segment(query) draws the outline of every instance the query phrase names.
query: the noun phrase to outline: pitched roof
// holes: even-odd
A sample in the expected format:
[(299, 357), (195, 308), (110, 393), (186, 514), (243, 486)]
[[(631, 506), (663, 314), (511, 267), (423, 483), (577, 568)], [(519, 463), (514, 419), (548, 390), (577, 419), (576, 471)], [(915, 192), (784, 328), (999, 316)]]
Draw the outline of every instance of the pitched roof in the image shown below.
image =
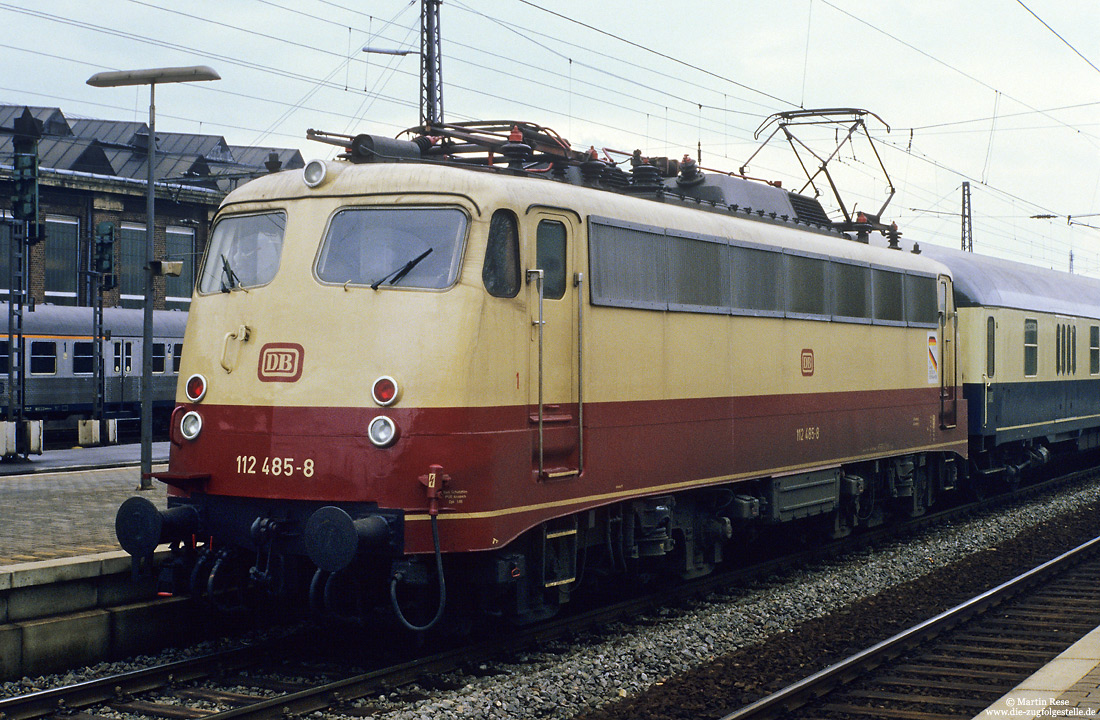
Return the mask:
[(0, 104), (0, 127), (12, 128), (14, 120), (22, 115), (25, 108), (29, 109), (34, 118), (41, 121), (43, 125), (42, 129), (43, 135), (71, 136), (72, 132), (68, 122), (59, 108), (53, 107), (37, 107), (18, 105), (10, 105)]

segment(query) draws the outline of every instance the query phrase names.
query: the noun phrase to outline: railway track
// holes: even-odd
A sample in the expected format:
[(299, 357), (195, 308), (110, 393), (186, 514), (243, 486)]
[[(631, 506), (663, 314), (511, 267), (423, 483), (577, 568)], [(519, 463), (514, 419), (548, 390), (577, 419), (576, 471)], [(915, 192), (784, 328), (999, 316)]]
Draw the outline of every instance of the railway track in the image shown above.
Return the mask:
[(973, 717), (1100, 623), (1100, 536), (995, 588), (722, 718), (726, 720), (774, 718), (809, 720), (837, 720), (841, 718), (903, 718), (907, 720), (943, 720)]
[[(94, 720), (124, 712), (131, 716), (190, 719), (202, 717), (237, 718), (306, 713), (338, 706), (344, 714), (366, 713), (370, 703), (355, 710), (352, 706), (368, 698), (429, 676), (465, 669), (528, 649), (533, 645), (635, 617), (643, 613), (774, 573), (790, 566), (806, 563), (881, 539), (877, 534), (867, 533), (855, 546), (850, 542), (835, 542), (809, 551), (757, 563), (750, 568), (725, 572), (562, 618), (471, 645), (461, 642), (436, 653), (408, 651), (396, 664), (371, 666), (354, 671), (332, 666), (311, 668), (292, 662), (280, 664), (278, 658), (303, 654), (296, 651), (286, 652), (294, 640), (280, 640), (74, 685), (0, 700), (0, 719), (25, 720), (54, 716), (80, 720)], [(954, 519), (972, 508), (962, 507), (920, 520), (918, 525)], [(363, 654), (393, 659), (393, 648), (411, 644), (402, 640), (379, 644), (380, 650)], [(271, 677), (284, 678), (272, 683)]]

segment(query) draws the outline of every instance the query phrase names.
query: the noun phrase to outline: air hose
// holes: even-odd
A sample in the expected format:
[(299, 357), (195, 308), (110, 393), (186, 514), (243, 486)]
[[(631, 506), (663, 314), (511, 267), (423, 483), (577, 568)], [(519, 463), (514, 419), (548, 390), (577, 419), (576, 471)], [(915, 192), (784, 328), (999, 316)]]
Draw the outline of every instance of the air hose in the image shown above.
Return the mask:
[(446, 591), (436, 514), (432, 514), (430, 518), (436, 562), (439, 591), (439, 602), (435, 616), (427, 624), (420, 626), (410, 623), (401, 610), (397, 596), (397, 587), (403, 579), (403, 574), (399, 571), (393, 575), (390, 585), (390, 596), (393, 609), (398, 620), (407, 629), (414, 632), (421, 632), (429, 630), (442, 618), (446, 603)]

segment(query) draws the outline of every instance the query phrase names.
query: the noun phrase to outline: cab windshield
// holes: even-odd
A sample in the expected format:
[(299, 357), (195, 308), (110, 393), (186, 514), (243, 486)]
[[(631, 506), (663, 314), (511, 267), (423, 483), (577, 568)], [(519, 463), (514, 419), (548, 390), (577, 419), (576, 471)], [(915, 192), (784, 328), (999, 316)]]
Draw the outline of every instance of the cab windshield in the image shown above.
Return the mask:
[(286, 222), (285, 214), (280, 212), (224, 217), (214, 227), (199, 285), (200, 293), (228, 292), (267, 284), (273, 279), (279, 267)]
[(457, 278), (467, 225), (467, 215), (457, 208), (352, 208), (339, 211), (332, 219), (317, 262), (316, 273), (321, 282), (345, 285), (364, 285), (376, 290), (383, 287), (399, 287), (431, 289), (440, 289), (450, 287)]

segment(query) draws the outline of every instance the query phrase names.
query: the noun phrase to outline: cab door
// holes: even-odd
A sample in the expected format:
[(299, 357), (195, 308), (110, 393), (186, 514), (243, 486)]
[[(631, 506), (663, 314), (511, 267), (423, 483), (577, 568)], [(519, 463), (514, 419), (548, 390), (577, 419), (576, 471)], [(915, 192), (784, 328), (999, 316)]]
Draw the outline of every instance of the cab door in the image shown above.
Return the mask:
[(531, 319), (529, 398), (529, 424), (532, 436), (532, 470), (539, 481), (565, 480), (579, 475), (581, 470), (581, 432), (583, 407), (579, 391), (579, 331), (581, 299), (581, 276), (575, 271), (575, 254), (578, 219), (570, 213), (547, 210), (533, 210), (525, 223), (528, 243), (527, 295)]

